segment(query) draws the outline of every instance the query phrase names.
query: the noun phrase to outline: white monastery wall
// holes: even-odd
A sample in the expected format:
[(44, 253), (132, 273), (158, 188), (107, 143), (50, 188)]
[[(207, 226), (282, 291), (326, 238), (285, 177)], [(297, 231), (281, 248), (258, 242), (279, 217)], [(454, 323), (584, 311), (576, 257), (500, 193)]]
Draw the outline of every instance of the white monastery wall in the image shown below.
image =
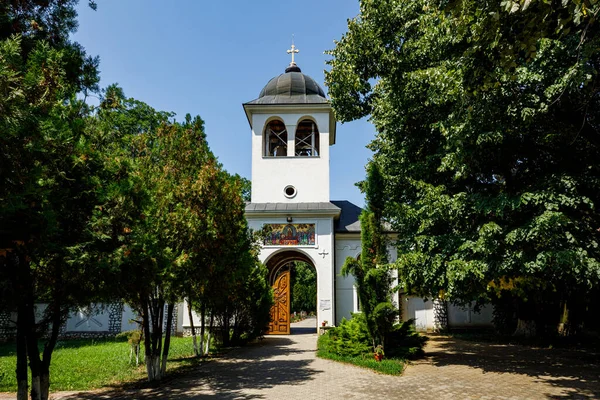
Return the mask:
[(140, 329), (140, 324), (133, 321), (136, 320), (141, 321), (141, 317), (137, 315), (129, 305), (125, 303), (121, 320), (121, 331), (128, 331)]
[[(105, 304), (91, 304), (87, 306), (80, 307), (69, 313), (67, 320), (60, 330), (59, 337), (64, 338), (85, 338), (102, 337), (114, 335), (124, 331), (139, 329), (139, 323), (129, 321), (139, 318), (129, 305), (120, 303), (107, 303)], [(16, 321), (17, 313), (0, 313), (0, 341), (7, 340), (13, 338), (16, 333), (14, 321)], [(47, 308), (47, 304), (43, 303), (39, 303), (35, 305), (35, 319), (37, 323), (41, 321)]]
[(449, 303), (448, 308), (448, 318), (449, 326), (454, 327), (466, 328), (471, 327), (492, 327), (493, 310), (493, 306), (488, 304), (483, 307), (477, 312), (471, 307), (463, 307)]
[[(357, 258), (361, 252), (361, 244), (360, 235), (353, 238), (347, 237), (336, 239), (335, 247), (336, 249), (336, 258), (335, 262), (336, 268), (335, 276), (336, 282), (336, 324), (339, 324), (343, 318), (350, 319), (353, 312), (360, 312), (357, 292), (354, 284), (356, 280), (351, 275), (346, 277), (342, 276), (341, 271), (347, 257)], [(388, 255), (390, 264), (395, 262), (397, 257), (397, 249), (393, 246), (388, 246)], [(397, 292), (392, 295), (392, 301), (395, 305), (399, 306), (399, 296)], [(397, 286), (397, 271), (392, 270), (393, 286)]]
[[(183, 311), (181, 320), (182, 322), (182, 326), (183, 328), (187, 328), (191, 327), (191, 325), (189, 315), (189, 304), (186, 299), (186, 301), (182, 303), (180, 303), (180, 306)], [(192, 316), (195, 329), (196, 328), (200, 328), (201, 323), (201, 319), (199, 314), (194, 311), (192, 311)]]
[[(488, 304), (482, 307), (480, 311), (476, 312), (472, 307), (463, 307), (449, 303), (447, 306), (448, 314), (448, 326), (451, 328), (485, 328), (492, 327), (493, 310), (493, 306)], [(402, 306), (402, 315), (404, 320), (415, 319), (415, 326), (418, 331), (430, 331), (436, 329), (435, 320), (434, 306), (431, 300), (426, 301), (418, 297), (409, 296), (403, 297)]]
[(336, 325), (340, 324), (343, 318), (350, 319), (353, 312), (358, 312), (358, 299), (355, 285), (355, 278), (351, 275), (345, 277), (341, 275), (341, 270), (347, 257), (357, 258), (360, 254), (361, 250), (361, 242), (358, 235), (357, 238), (349, 239), (337, 239), (335, 244), (336, 254), (335, 266), (336, 288)]
[[(263, 157), (264, 148), (263, 135), (265, 124), (276, 117), (271, 114), (261, 114), (257, 113), (252, 115), (252, 172), (251, 176), (252, 184), (252, 203), (299, 202), (329, 202), (330, 198), (329, 183), (329, 113), (311, 113), (310, 117), (306, 114), (297, 113), (291, 114), (279, 114), (275, 116), (282, 120), (286, 126), (288, 134), (288, 157)], [(296, 124), (306, 117), (315, 121), (319, 131), (320, 148), (318, 157), (295, 157), (293, 151), (294, 147)], [(288, 185), (293, 185), (297, 191), (296, 196), (290, 199), (284, 195), (284, 188)]]
[(435, 326), (433, 306), (433, 302), (430, 300), (425, 301), (421, 298), (408, 296), (409, 297), (402, 296), (402, 320), (415, 319), (415, 328), (420, 331), (434, 330)]
[(82, 332), (104, 332), (109, 330), (109, 310), (106, 308), (94, 308), (88, 309), (86, 306), (71, 314), (67, 321), (66, 328), (67, 332), (73, 331)]

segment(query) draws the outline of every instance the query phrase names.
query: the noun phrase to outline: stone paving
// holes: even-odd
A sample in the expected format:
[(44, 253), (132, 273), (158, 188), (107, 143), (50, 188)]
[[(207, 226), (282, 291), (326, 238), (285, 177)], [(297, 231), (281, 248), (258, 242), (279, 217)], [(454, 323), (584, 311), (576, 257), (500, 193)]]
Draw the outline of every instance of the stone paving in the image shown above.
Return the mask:
[(412, 363), (401, 377), (381, 375), (368, 370), (315, 357), (316, 342), (315, 319), (293, 325), (291, 336), (268, 336), (258, 344), (231, 352), (224, 358), (205, 364), (193, 371), (169, 381), (162, 388), (150, 389), (96, 391), (84, 393), (56, 393), (50, 397), (57, 399), (225, 399), (282, 399), (287, 400), (334, 399), (527, 399), (600, 398), (600, 367), (598, 356), (591, 354), (457, 340), (442, 336), (432, 336), (426, 348), (427, 358)]

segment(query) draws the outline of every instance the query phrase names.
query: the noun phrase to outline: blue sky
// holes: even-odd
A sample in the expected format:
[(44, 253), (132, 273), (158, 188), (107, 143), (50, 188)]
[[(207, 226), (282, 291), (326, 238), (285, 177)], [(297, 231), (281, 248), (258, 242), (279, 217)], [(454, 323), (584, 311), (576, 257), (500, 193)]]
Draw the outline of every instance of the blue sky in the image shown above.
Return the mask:
[[(291, 60), (287, 52), (294, 34), (296, 46), (300, 51), (295, 60), (304, 73), (312, 77), (324, 88), (325, 51), (334, 47), (334, 40), (341, 38), (347, 27), (347, 19), (356, 16), (360, 10), (358, 0), (248, 1), (213, 1), (189, 0), (168, 1), (150, 0), (99, 0), (97, 12), (88, 8), (86, 0), (81, 0), (79, 7), (79, 29), (73, 38), (84, 46), (89, 55), (100, 55), (101, 87), (117, 82), (124, 90), (126, 95), (148, 103), (156, 109), (175, 112), (181, 121), (187, 113), (201, 116), (205, 122), (210, 147), (228, 171), (250, 178), (251, 169), (250, 146), (251, 132), (241, 104), (255, 99), (268, 80), (282, 73)], [(331, 147), (331, 200), (349, 200), (362, 207), (365, 198), (353, 184), (365, 177), (364, 167), (371, 153), (365, 147), (374, 137), (374, 127), (366, 120), (337, 125), (337, 144)]]

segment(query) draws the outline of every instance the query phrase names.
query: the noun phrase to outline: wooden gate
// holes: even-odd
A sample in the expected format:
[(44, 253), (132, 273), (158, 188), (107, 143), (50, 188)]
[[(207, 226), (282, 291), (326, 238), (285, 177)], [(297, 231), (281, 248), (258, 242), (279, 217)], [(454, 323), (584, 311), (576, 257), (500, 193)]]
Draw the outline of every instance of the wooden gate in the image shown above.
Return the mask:
[(276, 278), (273, 286), (274, 304), (270, 311), (271, 319), (269, 325), (269, 334), (290, 334), (290, 271), (288, 270), (283, 272)]

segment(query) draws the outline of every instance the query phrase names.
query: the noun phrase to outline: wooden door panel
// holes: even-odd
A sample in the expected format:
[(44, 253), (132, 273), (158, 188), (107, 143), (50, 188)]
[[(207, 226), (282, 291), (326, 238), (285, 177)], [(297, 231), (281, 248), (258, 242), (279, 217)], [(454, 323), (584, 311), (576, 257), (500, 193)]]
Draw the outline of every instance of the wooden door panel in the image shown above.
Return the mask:
[(286, 271), (277, 277), (273, 286), (274, 300), (274, 304), (271, 309), (271, 319), (269, 325), (269, 334), (290, 334), (290, 281), (290, 271)]

